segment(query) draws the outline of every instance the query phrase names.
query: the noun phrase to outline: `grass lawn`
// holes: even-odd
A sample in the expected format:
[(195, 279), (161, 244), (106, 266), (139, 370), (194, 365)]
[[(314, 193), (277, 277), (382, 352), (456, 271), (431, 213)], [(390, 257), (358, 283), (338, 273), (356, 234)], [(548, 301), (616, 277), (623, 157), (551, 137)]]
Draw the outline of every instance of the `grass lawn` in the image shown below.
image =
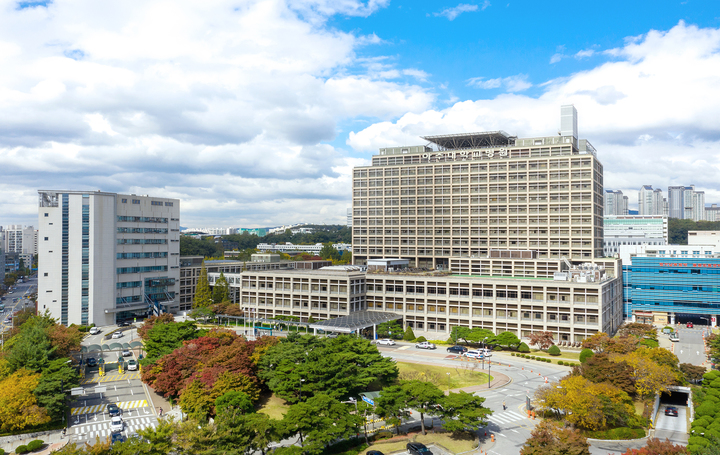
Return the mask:
[(457, 367), (442, 367), (438, 366), (412, 363), (396, 362), (400, 372), (400, 377), (410, 379), (423, 377), (430, 377), (430, 380), (443, 390), (452, 389), (484, 384), (488, 384), (488, 375), (482, 372), (480, 364), (468, 362), (458, 363)]
[[(415, 441), (428, 445), (435, 443), (442, 445), (453, 453), (460, 453), (467, 452), (475, 448), (475, 437), (468, 435), (464, 435), (457, 438), (453, 437), (451, 433), (429, 433), (426, 435), (418, 435), (415, 439)], [(396, 451), (405, 450), (408, 440), (383, 444), (378, 443), (363, 451), (358, 455), (365, 455), (368, 450), (378, 450), (387, 454)]]
[(558, 360), (574, 360), (579, 362), (579, 358), (580, 352), (570, 352), (562, 351), (561, 347), (561, 354), (557, 356), (550, 356), (547, 352), (537, 349), (532, 349), (531, 347), (531, 352), (527, 354), (531, 355), (550, 358)]
[(285, 404), (285, 401), (273, 394), (262, 395), (259, 402), (260, 407), (257, 412), (265, 414), (274, 419), (282, 419), (289, 408), (289, 406)]

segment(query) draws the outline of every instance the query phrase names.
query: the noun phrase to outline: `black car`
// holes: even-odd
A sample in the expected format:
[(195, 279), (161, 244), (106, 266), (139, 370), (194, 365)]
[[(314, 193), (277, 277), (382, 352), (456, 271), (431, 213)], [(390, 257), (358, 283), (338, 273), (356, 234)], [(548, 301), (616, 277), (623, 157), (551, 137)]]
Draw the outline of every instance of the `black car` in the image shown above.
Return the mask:
[(665, 408), (665, 415), (668, 416), (678, 417), (678, 412), (677, 408), (672, 406), (669, 406)]
[(424, 444), (416, 442), (409, 442), (406, 447), (409, 454), (414, 455), (432, 455), (432, 453)]
[(126, 321), (121, 321), (123, 322), (118, 322), (117, 326), (120, 327), (125, 327), (130, 326), (130, 322)]
[(97, 365), (97, 361), (94, 357), (90, 357), (86, 359), (86, 365), (89, 367), (96, 367)]
[(120, 416), (121, 412), (121, 409), (115, 404), (108, 404), (107, 406), (107, 410), (110, 417), (119, 416)]
[(367, 452), (366, 455), (385, 455), (381, 452), (376, 450), (371, 450)]
[(456, 346), (451, 346), (447, 348), (447, 352), (453, 353), (462, 354), (468, 351), (468, 348), (467, 348), (463, 346), (454, 345)]

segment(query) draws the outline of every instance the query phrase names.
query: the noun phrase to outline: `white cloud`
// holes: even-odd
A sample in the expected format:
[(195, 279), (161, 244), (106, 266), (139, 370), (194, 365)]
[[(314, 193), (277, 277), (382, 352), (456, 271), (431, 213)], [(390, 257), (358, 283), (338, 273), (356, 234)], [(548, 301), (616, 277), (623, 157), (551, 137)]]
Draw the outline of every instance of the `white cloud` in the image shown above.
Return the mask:
[[(182, 197), (183, 221), (236, 217), (238, 222), (278, 224), (300, 218), (310, 221), (343, 222), (350, 196), (347, 154), (325, 143), (336, 137), (339, 123), (354, 118), (385, 120), (433, 106), (435, 93), (416, 84), (429, 78), (423, 69), (401, 67), (387, 59), (378, 58), (375, 66), (357, 67), (357, 51), (383, 42), (378, 36), (342, 32), (325, 24), (333, 15), (367, 16), (388, 4), (388, 0), (219, 0), (211, 4), (188, 1), (148, 0), (109, 4), (80, 0), (17, 10), (13, 1), (1, 3), (0, 30), (0, 193), (13, 198), (0, 197), (0, 224), (33, 223), (26, 213), (36, 211), (36, 189), (95, 189)], [(232, 214), (220, 213), (220, 207), (234, 207)]]
[[(720, 187), (716, 178), (720, 170), (720, 106), (717, 102), (720, 97), (720, 30), (691, 26), (681, 23), (666, 32), (655, 31), (627, 40), (625, 45), (610, 52), (615, 58), (594, 68), (543, 84), (543, 93), (537, 97), (503, 93), (493, 99), (459, 102), (443, 110), (432, 109), (405, 115), (393, 122), (378, 122), (349, 135), (348, 144), (357, 150), (372, 151), (384, 146), (420, 144), (425, 142), (418, 136), (461, 132), (502, 130), (524, 137), (555, 134), (559, 127), (559, 106), (573, 102), (579, 112), (580, 137), (589, 139), (596, 147), (604, 166), (606, 187), (611, 188), (639, 188), (643, 183), (665, 188), (670, 184), (693, 184), (707, 192), (707, 202), (720, 202)], [(501, 86), (498, 80), (475, 80), (474, 86)]]
[(444, 9), (441, 12), (433, 13), (434, 16), (439, 17), (445, 17), (452, 22), (456, 18), (461, 14), (467, 12), (475, 12), (479, 10), (484, 10), (491, 5), (489, 0), (485, 0), (481, 6), (473, 4), (465, 4), (461, 3), (454, 7)]
[(485, 79), (481, 77), (472, 78), (467, 81), (467, 85), (482, 89), (494, 89), (504, 87), (506, 92), (517, 92), (526, 90), (533, 85), (527, 81), (528, 76), (524, 74), (520, 74), (518, 75), (502, 78)]

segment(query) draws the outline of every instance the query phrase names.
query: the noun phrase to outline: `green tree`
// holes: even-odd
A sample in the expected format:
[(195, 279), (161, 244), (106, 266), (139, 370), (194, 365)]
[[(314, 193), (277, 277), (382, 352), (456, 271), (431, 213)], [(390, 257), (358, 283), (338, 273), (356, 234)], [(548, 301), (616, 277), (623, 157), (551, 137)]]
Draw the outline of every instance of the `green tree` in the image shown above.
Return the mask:
[(332, 246), (332, 243), (326, 243), (320, 251), (319, 255), (322, 259), (329, 260), (338, 261), (340, 258), (340, 254), (337, 249)]
[(203, 383), (196, 379), (187, 385), (180, 396), (180, 405), (183, 411), (190, 417), (201, 422), (205, 422), (212, 411), (214, 402), (207, 388)]
[(212, 301), (216, 304), (226, 302), (230, 300), (229, 293), (229, 285), (225, 277), (223, 272), (221, 272), (220, 275), (212, 289)]
[(38, 316), (32, 316), (19, 327), (17, 334), (6, 343), (5, 348), (9, 350), (5, 357), (12, 372), (22, 368), (36, 372), (40, 372), (47, 367), (56, 348), (52, 346), (47, 329), (53, 325), (54, 321), (48, 317)]
[(330, 443), (339, 439), (349, 437), (356, 432), (360, 421), (359, 416), (351, 415), (347, 406), (327, 395), (320, 393), (310, 398), (305, 402), (296, 403), (289, 408), (283, 420), (286, 429), (294, 434), (299, 434), (304, 452), (308, 454), (318, 454)]
[(202, 308), (210, 306), (213, 302), (211, 292), (208, 281), (207, 272), (204, 262), (203, 263), (201, 269), (200, 275), (197, 282), (193, 305), (194, 308)]
[(209, 319), (212, 319), (215, 315), (215, 313), (211, 307), (200, 307), (196, 308), (189, 313), (188, 316), (195, 320), (199, 320), (206, 324)]
[(215, 409), (216, 415), (220, 416), (222, 414), (232, 413), (249, 414), (255, 412), (255, 411), (252, 401), (246, 393), (239, 391), (229, 391), (215, 399)]
[(589, 446), (587, 440), (579, 431), (568, 428), (562, 428), (547, 419), (538, 424), (531, 433), (531, 437), (526, 441), (520, 452), (521, 455), (590, 455)]
[(344, 336), (336, 338), (320, 338), (309, 335), (299, 336), (295, 341), (288, 341), (271, 347), (260, 359), (259, 364), (260, 370), (258, 375), (273, 392), (290, 403), (297, 403), (301, 393), (304, 400), (317, 393), (325, 393), (336, 399), (347, 399), (367, 390), (368, 385), (375, 383), (379, 385), (387, 384), (396, 379), (399, 371), (391, 359), (382, 356), (375, 345), (364, 339)]
[(477, 327), (471, 330), (467, 337), (467, 341), (475, 343), (492, 343), (495, 338), (494, 333), (490, 330)]
[(592, 350), (593, 349), (585, 348), (580, 352), (579, 359), (581, 363), (582, 363), (586, 362), (589, 358), (593, 357), (594, 353)]
[(77, 372), (70, 364), (68, 358), (59, 358), (49, 362), (46, 368), (43, 370), (37, 386), (34, 391), (38, 404), (44, 408), (53, 420), (60, 421), (63, 415), (65, 410), (65, 400), (67, 392), (73, 387), (79, 386), (79, 377)]
[(163, 323), (157, 323), (145, 334), (144, 341), (146, 354), (146, 358), (142, 361), (143, 365), (149, 365), (155, 362), (164, 355), (169, 354), (182, 345), (183, 341), (190, 340), (203, 336), (208, 332), (204, 330), (198, 330), (196, 325), (192, 320), (179, 323), (175, 322)]
[(487, 417), (493, 413), (490, 409), (483, 407), (485, 398), (481, 397), (462, 391), (457, 393), (451, 392), (442, 398), (440, 403), (439, 414), (444, 420), (443, 428), (454, 433), (459, 433), (465, 431), (474, 431), (479, 425), (487, 425)]
[(376, 404), (375, 413), (389, 424), (394, 425), (399, 435), (399, 427), (402, 423), (402, 420), (410, 416), (409, 406), (410, 396), (407, 389), (399, 385), (394, 385), (385, 388), (381, 391), (379, 396), (375, 401)]
[(402, 326), (398, 320), (394, 320), (379, 324), (377, 327), (377, 334), (381, 337), (385, 337), (398, 339), (402, 338), (403, 332)]
[(509, 347), (520, 345), (521, 341), (514, 333), (509, 331), (498, 333), (492, 341), (493, 342), (503, 346)]
[(561, 354), (561, 351), (557, 345), (553, 345), (547, 350), (548, 354), (555, 356), (557, 356)]
[(424, 418), (425, 414), (429, 414), (433, 415), (437, 413), (437, 405), (442, 401), (444, 394), (435, 384), (428, 382), (416, 380), (401, 381), (401, 386), (405, 393), (407, 398), (406, 404), (410, 408), (420, 413), (420, 417), (422, 433), (426, 434)]
[(412, 341), (416, 338), (412, 329), (412, 327), (408, 326), (405, 331), (403, 338), (404, 341)]
[(260, 413), (253, 413), (245, 416), (244, 421), (244, 432), (250, 436), (248, 448), (252, 453), (259, 451), (263, 455), (265, 455), (268, 448), (271, 443), (281, 441), (285, 435), (286, 427), (282, 421), (270, 418), (268, 415)]

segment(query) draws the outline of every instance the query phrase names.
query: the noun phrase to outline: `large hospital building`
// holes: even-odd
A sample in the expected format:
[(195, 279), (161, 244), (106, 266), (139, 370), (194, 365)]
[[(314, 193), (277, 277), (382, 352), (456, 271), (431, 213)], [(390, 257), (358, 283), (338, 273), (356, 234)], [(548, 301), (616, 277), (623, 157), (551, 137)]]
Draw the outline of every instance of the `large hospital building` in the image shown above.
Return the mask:
[(591, 143), (577, 136), (577, 110), (572, 106), (561, 107), (561, 134), (544, 137), (518, 138), (502, 131), (424, 137), (426, 145), (382, 148), (369, 165), (353, 169), (353, 267), (301, 271), (295, 270), (242, 272), (231, 278), (240, 289), (242, 309), (261, 318), (295, 316), (303, 319), (327, 319), (366, 310), (396, 315), (417, 333), (433, 339), (446, 338), (453, 326), (482, 327), (498, 332), (507, 330), (523, 336), (538, 330), (555, 332), (556, 340), (578, 341), (599, 331), (614, 333), (622, 321), (622, 287), (619, 260), (603, 257), (603, 168)]

